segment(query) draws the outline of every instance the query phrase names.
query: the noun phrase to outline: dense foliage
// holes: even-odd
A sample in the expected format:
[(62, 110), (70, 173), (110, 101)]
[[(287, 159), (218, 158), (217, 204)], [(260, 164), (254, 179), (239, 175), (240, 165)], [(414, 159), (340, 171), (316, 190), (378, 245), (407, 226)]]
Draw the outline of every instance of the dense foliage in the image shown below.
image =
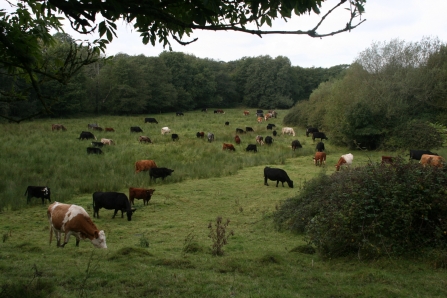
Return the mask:
[(447, 248), (447, 171), (436, 167), (422, 167), (419, 163), (409, 162), (400, 159), (391, 165), (373, 164), (335, 173), (329, 176), (324, 175), (312, 180), (305, 185), (298, 196), (286, 200), (275, 214), (275, 221), (279, 228), (285, 228), (301, 233), (305, 232), (310, 242), (317, 247), (322, 256), (333, 257), (355, 254), (362, 258), (408, 254), (416, 256), (426, 248)]

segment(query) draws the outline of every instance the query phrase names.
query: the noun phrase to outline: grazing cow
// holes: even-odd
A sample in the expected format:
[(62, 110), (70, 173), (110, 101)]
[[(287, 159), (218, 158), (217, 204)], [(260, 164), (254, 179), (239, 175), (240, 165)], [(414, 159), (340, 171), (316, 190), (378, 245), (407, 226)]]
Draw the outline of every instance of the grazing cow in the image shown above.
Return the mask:
[(313, 134), (315, 132), (319, 132), (319, 130), (317, 128), (309, 127), (307, 128), (306, 129), (306, 136), (309, 137), (309, 134)]
[(218, 109), (217, 112), (219, 114), (225, 114), (225, 113), (222, 109)]
[(262, 114), (263, 112), (263, 110), (257, 109), (257, 113), (256, 111), (257, 114)]
[(214, 110), (214, 114), (217, 114), (219, 112), (216, 110)]
[(277, 118), (277, 112), (275, 111), (269, 111), (272, 115), (272, 117)]
[(92, 129), (99, 126), (97, 123), (91, 123), (93, 124), (88, 124), (87, 128), (88, 126), (88, 129)]
[(259, 136), (256, 136), (256, 142), (262, 146), (264, 143), (264, 139), (261, 135), (257, 135)]
[(138, 126), (132, 126), (134, 127), (130, 127), (130, 131), (131, 133), (134, 132), (143, 132), (143, 130)]
[(324, 152), (316, 152), (314, 158), (313, 157), (315, 165), (318, 166), (324, 165), (326, 160), (326, 153)]
[(320, 132), (313, 132), (312, 135), (312, 140), (315, 141), (315, 139), (321, 139), (321, 141), (324, 139), (328, 140), (328, 139), (325, 134), (326, 133)]
[(147, 171), (151, 169), (152, 168), (157, 168), (155, 161), (151, 160), (140, 160), (135, 163), (135, 173), (138, 173), (142, 171)]
[(266, 128), (268, 130), (272, 130), (273, 128), (274, 126), (275, 128), (275, 124), (268, 124)]
[(421, 158), (423, 154), (434, 155), (439, 155), (428, 150), (410, 150), (410, 156), (409, 160), (414, 159), (419, 161)]
[(335, 167), (336, 167), (336, 171), (339, 171), (341, 166), (344, 165), (348, 166), (352, 164), (354, 156), (350, 153), (347, 154), (343, 155), (342, 155), (338, 161)]
[(260, 123), (263, 121), (263, 117), (259, 116), (257, 118), (257, 122)]
[(287, 134), (293, 134), (291, 135), (295, 136), (295, 132), (293, 128), (289, 127), (283, 127), (282, 130), (282, 135)]
[(420, 160), (420, 162), (424, 167), (427, 165), (435, 166), (436, 167), (441, 168), (443, 167), (445, 163), (445, 159), (441, 156), (435, 155), (423, 154)]
[(317, 143), (316, 148), (317, 152), (323, 152), (325, 150), (325, 146), (323, 142), (319, 141), (321, 142)]
[(213, 142), (215, 137), (214, 138), (214, 134), (210, 132), (207, 134), (208, 143), (209, 142)]
[(52, 124), (52, 131), (57, 130), (61, 130), (66, 131), (67, 129), (63, 126), (65, 125), (59, 124)]
[(246, 116), (250, 114), (250, 112), (245, 110), (243, 113), (245, 117)]
[(113, 128), (107, 127), (105, 128), (105, 132), (115, 132), (115, 130)]
[(255, 144), (249, 144), (245, 150), (248, 152), (250, 151), (257, 152), (257, 145)]
[(166, 168), (152, 168), (149, 170), (150, 180), (152, 180), (153, 178), (154, 182), (156, 182), (156, 178), (160, 178), (161, 177), (163, 181), (166, 178), (164, 177), (170, 176), (174, 170)]
[(272, 114), (271, 113), (267, 113), (264, 117), (265, 121), (266, 121), (271, 118), (272, 118)]
[(275, 129), (272, 133), (274, 137), (275, 136), (276, 138), (277, 134), (277, 131)]
[(236, 144), (240, 144), (241, 142), (241, 140), (239, 136), (237, 134), (234, 139), (235, 139)]
[(126, 212), (128, 221), (131, 221), (132, 214), (136, 211), (131, 206), (129, 200), (124, 193), (112, 192), (93, 192), (93, 201), (94, 217), (99, 218), (99, 209), (104, 208), (110, 210), (115, 210), (112, 219), (114, 218), (119, 210), (121, 211), (121, 216), (123, 219), (123, 213)]
[(151, 139), (149, 137), (145, 136), (139, 136), (139, 139), (138, 139), (140, 143), (144, 142), (145, 143), (152, 143)]
[[(53, 230), (57, 240), (57, 247), (63, 247), (68, 243), (69, 237), (73, 234), (76, 238), (76, 246), (79, 246), (80, 240), (89, 240), (97, 248), (107, 248), (105, 234), (103, 230), (100, 231), (92, 221), (85, 209), (80, 206), (70, 204), (66, 204), (55, 202), (49, 206), (47, 210), (47, 215), (50, 226), (50, 239), (49, 243), (51, 244), (52, 240)], [(64, 233), (64, 241), (62, 245), (60, 244), (61, 240), (61, 234)]]
[(172, 141), (178, 141), (179, 139), (179, 138), (178, 134), (173, 134), (171, 135)]
[(254, 132), (253, 128), (251, 127), (246, 127), (246, 132)]
[(103, 152), (100, 148), (94, 147), (87, 147), (87, 154), (103, 154)]
[(229, 124), (228, 120), (226, 123), (225, 121), (225, 125), (228, 126)]
[(145, 121), (143, 122), (148, 123), (153, 123), (158, 124), (158, 121), (154, 118), (145, 118)]
[(44, 204), (44, 200), (47, 199), (51, 202), (50, 196), (51, 192), (50, 193), (50, 188), (45, 186), (28, 186), (24, 195), (27, 195), (27, 203), (29, 203), (31, 198), (34, 197), (43, 199), (42, 200), (42, 204)]
[(270, 145), (273, 143), (273, 138), (270, 136), (266, 136), (265, 139), (265, 144)]
[(302, 148), (302, 146), (298, 140), (294, 140), (293, 142), (292, 140), (291, 146), (294, 152), (297, 148)]
[(222, 150), (226, 150), (235, 151), (234, 145), (233, 144), (223, 143), (223, 145)]
[(270, 180), (275, 181), (277, 182), (276, 187), (278, 187), (279, 182), (282, 182), (282, 186), (284, 187), (284, 182), (288, 182), (287, 183), (290, 188), (293, 188), (293, 181), (292, 181), (284, 170), (277, 168), (264, 167), (264, 185), (268, 186), (267, 180), (269, 179)]
[(77, 139), (81, 140), (88, 139), (86, 140), (90, 139), (94, 139), (97, 140), (95, 136), (90, 132), (86, 131), (82, 131), (79, 138)]
[(201, 112), (207, 112), (207, 108), (203, 108), (202, 107)]
[(184, 116), (184, 113), (180, 111), (178, 112), (176, 112), (176, 116)]
[(389, 164), (393, 163), (394, 159), (393, 157), (389, 156), (382, 156), (381, 159), (381, 164)]
[(171, 129), (168, 128), (170, 127), (164, 127), (162, 128), (161, 129), (161, 134), (164, 135), (167, 133), (171, 133)]
[(98, 131), (103, 131), (103, 128), (98, 126), (94, 127), (91, 129)]
[(129, 200), (132, 205), (134, 205), (134, 199), (143, 199), (143, 203), (144, 205), (148, 205), (148, 203), (150, 200), (155, 190), (155, 189), (135, 188), (130, 187), (129, 190)]
[(101, 142), (98, 142), (95, 141), (91, 142), (91, 145), (95, 147), (102, 147), (105, 145)]
[(243, 129), (237, 128), (236, 129), (236, 134), (244, 134), (245, 132)]
[(197, 132), (196, 134), (197, 138), (203, 138), (204, 136), (204, 132)]
[(262, 118), (264, 121), (264, 114), (262, 113), (256, 113), (256, 116)]
[(101, 138), (101, 142), (105, 145), (115, 145), (115, 142), (111, 139)]

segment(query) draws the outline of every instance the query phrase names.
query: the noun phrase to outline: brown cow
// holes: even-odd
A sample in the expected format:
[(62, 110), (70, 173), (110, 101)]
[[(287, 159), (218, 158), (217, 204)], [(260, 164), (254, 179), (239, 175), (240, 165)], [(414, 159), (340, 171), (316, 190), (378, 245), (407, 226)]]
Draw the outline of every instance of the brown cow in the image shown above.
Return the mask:
[(246, 116), (250, 114), (250, 112), (245, 110), (243, 113), (245, 117)]
[(324, 152), (316, 152), (314, 158), (313, 157), (315, 166), (320, 166), (325, 164), (326, 158), (326, 153)]
[(390, 156), (382, 156), (381, 159), (381, 164), (389, 164), (393, 163), (393, 160), (394, 158)]
[(441, 156), (435, 155), (423, 154), (421, 158), (420, 163), (421, 164), (425, 167), (427, 165), (435, 166), (436, 167), (441, 168), (443, 167), (445, 163), (445, 159)]
[(94, 130), (100, 131), (104, 131), (102, 130), (104, 129), (98, 126), (95, 126), (91, 128)]
[(235, 149), (233, 145), (234, 144), (223, 143), (222, 151), (223, 150), (228, 150), (235, 151)]
[(57, 130), (61, 130), (66, 131), (67, 129), (61, 124), (52, 124), (52, 131)]
[(257, 122), (260, 123), (263, 121), (263, 117), (257, 117)]
[(157, 168), (155, 161), (151, 160), (140, 160), (135, 163), (135, 173), (138, 173), (142, 171), (147, 171), (151, 168)]
[(142, 142), (147, 143), (152, 143), (151, 139), (149, 137), (145, 136), (139, 136), (139, 142), (142, 143)]
[(237, 135), (236, 134), (235, 139), (236, 144), (240, 144), (241, 142), (241, 140), (239, 136)]
[(129, 200), (132, 205), (134, 205), (134, 199), (143, 199), (143, 203), (144, 205), (148, 205), (148, 203), (150, 200), (155, 190), (155, 189), (135, 188), (130, 187), (129, 190)]
[(256, 138), (256, 142), (260, 144), (262, 146), (264, 143), (263, 139), (264, 141), (264, 139), (261, 135), (257, 135)]
[(115, 132), (115, 130), (113, 128), (107, 127), (105, 128), (105, 132)]

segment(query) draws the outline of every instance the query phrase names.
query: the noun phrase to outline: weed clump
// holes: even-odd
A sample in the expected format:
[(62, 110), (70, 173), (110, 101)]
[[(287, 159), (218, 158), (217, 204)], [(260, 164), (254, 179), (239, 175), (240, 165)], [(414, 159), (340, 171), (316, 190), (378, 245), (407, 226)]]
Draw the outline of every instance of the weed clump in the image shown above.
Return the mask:
[(216, 223), (214, 228), (212, 222), (209, 223), (208, 228), (210, 232), (209, 232), (208, 236), (212, 239), (213, 243), (212, 248), (211, 246), (213, 256), (214, 255), (220, 256), (224, 255), (223, 246), (229, 243), (227, 241), (230, 236), (234, 235), (234, 232), (231, 230), (227, 236), (226, 231), (226, 230), (230, 222), (229, 218), (225, 223), (222, 222), (222, 218), (223, 217), (219, 216), (216, 219)]

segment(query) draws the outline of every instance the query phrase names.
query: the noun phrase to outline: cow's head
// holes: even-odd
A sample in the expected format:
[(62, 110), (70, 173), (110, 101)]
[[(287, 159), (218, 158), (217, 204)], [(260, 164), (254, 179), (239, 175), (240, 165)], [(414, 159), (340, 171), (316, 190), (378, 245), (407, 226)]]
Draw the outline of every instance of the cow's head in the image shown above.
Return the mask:
[(132, 214), (137, 210), (134, 208), (132, 208), (126, 212), (127, 214), (128, 221), (131, 221)]
[(48, 187), (45, 187), (42, 189), (43, 195), (47, 196), (48, 195), (50, 191)]
[(291, 188), (293, 188), (293, 182), (294, 181), (290, 180), (288, 181), (287, 182), (288, 186)]
[(95, 231), (94, 237), (95, 238), (91, 240), (92, 244), (97, 248), (107, 248), (106, 242), (106, 238), (105, 234), (103, 230), (99, 231)]

